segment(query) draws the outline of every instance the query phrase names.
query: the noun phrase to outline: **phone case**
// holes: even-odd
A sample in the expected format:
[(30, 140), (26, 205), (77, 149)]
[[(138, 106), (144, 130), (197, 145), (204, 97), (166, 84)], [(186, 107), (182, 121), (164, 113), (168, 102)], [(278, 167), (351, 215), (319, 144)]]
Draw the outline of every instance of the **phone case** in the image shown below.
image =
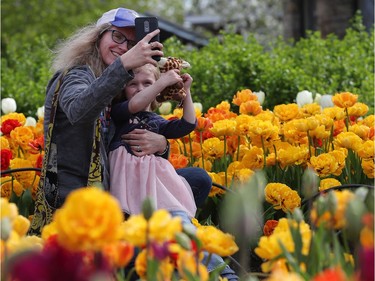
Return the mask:
[[(139, 41), (143, 39), (147, 34), (157, 29), (158, 29), (158, 19), (155, 17), (136, 17), (135, 20), (136, 40)], [(159, 34), (151, 38), (150, 42), (159, 41), (160, 41), (159, 36)]]
[[(158, 29), (158, 19), (155, 17), (137, 17), (136, 19), (135, 17), (135, 22), (136, 38), (137, 42), (141, 40), (149, 33), (157, 29)], [(158, 33), (157, 35), (152, 38), (149, 42), (160, 41), (160, 37)], [(160, 56), (153, 56), (152, 58), (157, 61), (161, 60), (160, 59)]]

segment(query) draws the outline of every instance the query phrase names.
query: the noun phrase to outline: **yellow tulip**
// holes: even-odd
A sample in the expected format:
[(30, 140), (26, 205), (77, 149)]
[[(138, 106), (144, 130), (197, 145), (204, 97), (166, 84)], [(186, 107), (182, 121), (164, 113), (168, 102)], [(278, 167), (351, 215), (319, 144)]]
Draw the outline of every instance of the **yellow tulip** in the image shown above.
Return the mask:
[(237, 124), (235, 119), (228, 120), (226, 119), (224, 120), (220, 120), (213, 123), (213, 127), (211, 129), (210, 127), (210, 132), (216, 137), (229, 136), (233, 135), (236, 131), (236, 126)]
[(25, 236), (30, 226), (30, 221), (26, 218), (23, 216), (19, 215), (14, 219), (12, 227), (14, 231), (20, 236)]
[(54, 219), (58, 234), (58, 239), (59, 243), (68, 249), (73, 251), (90, 250), (98, 250), (108, 243), (118, 240), (119, 227), (123, 219), (123, 214), (117, 200), (107, 192), (95, 187), (87, 187), (72, 191), (68, 196), (63, 206), (55, 212)]
[(286, 104), (276, 105), (273, 110), (275, 115), (282, 121), (288, 121), (293, 119), (297, 117), (299, 113), (299, 108), (297, 104), (293, 103), (289, 104)]
[(24, 114), (23, 113), (19, 113), (14, 112), (10, 113), (9, 113), (3, 116), (1, 116), (0, 123), (2, 123), (7, 120), (12, 119), (16, 120), (22, 125), (24, 125), (26, 121), (26, 118)]
[(369, 111), (369, 107), (366, 104), (358, 102), (352, 106), (348, 108), (348, 114), (349, 116), (353, 116), (357, 117), (364, 116)]
[(285, 212), (293, 211), (296, 208), (301, 206), (301, 199), (297, 192), (286, 185), (281, 183), (268, 183), (265, 188), (264, 192), (265, 196), (265, 200), (269, 203), (273, 205), (275, 210), (281, 209)]
[[(255, 252), (259, 257), (268, 261), (275, 258), (281, 254), (282, 250), (280, 246), (280, 241), (288, 252), (292, 253), (295, 251), (295, 247), (292, 235), (291, 234), (290, 227), (297, 227), (302, 237), (302, 254), (307, 255), (309, 250), (311, 239), (312, 234), (309, 225), (302, 221), (298, 224), (296, 221), (285, 218), (281, 218), (278, 223), (273, 232), (270, 236), (262, 236), (259, 241), (258, 245), (255, 249)], [(273, 269), (270, 267), (262, 266), (262, 269), (265, 271)]]
[(349, 92), (343, 92), (339, 93), (336, 93), (332, 98), (333, 104), (341, 108), (347, 108), (352, 106), (356, 103), (358, 99), (358, 95), (353, 94)]
[(204, 249), (210, 253), (213, 253), (222, 256), (228, 256), (232, 255), (238, 251), (239, 249), (234, 240), (234, 236), (230, 234), (222, 232), (221, 230), (213, 226), (202, 226), (197, 229), (196, 236), (199, 238), (203, 245), (203, 249)]
[(372, 178), (372, 180), (375, 176), (374, 170), (375, 171), (374, 159), (363, 159), (361, 163), (361, 166), (365, 175), (369, 178)]
[(339, 186), (341, 185), (340, 181), (334, 178), (325, 178), (320, 181), (319, 190), (320, 191), (326, 190), (332, 187)]

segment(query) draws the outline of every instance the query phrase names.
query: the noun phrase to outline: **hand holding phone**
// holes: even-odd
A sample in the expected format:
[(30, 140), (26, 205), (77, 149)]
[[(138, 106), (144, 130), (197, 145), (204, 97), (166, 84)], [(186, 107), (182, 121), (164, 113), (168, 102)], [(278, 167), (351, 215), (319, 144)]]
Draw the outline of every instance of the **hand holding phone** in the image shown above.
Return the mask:
[[(136, 38), (137, 42), (138, 42), (144, 38), (147, 34), (157, 29), (158, 29), (158, 19), (155, 17), (139, 17), (135, 18), (135, 24)], [(156, 42), (154, 41), (160, 42), (160, 38), (158, 33), (157, 35), (152, 38), (149, 42), (149, 43)], [(152, 58), (157, 61), (161, 60), (160, 59), (160, 56), (153, 56)]]

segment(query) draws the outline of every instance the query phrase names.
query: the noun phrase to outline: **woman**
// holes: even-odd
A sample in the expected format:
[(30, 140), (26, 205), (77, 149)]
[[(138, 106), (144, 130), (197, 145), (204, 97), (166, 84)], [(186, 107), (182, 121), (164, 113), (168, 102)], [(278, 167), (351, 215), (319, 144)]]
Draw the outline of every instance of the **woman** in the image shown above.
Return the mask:
[[(120, 94), (126, 84), (134, 78), (132, 70), (149, 63), (157, 67), (157, 62), (151, 57), (156, 56), (163, 56), (163, 45), (159, 42), (148, 42), (161, 31), (157, 30), (150, 33), (137, 43), (135, 41), (135, 19), (138, 15), (135, 11), (123, 8), (117, 8), (104, 13), (96, 24), (85, 27), (61, 44), (57, 50), (52, 66), (54, 74), (47, 87), (44, 128), (45, 138), (45, 154), (41, 178), (41, 183), (35, 208), (30, 234), (39, 234), (43, 226), (51, 221), (54, 209), (61, 207), (69, 193), (75, 189), (101, 182), (106, 185), (106, 168), (108, 164), (105, 143), (110, 140), (112, 134), (110, 128), (106, 127), (109, 131), (109, 135), (104, 135), (103, 125), (107, 126), (107, 120), (101, 116), (114, 97)], [(143, 152), (139, 156), (156, 153), (168, 155), (168, 144), (165, 137), (143, 129), (138, 129), (122, 137), (135, 153), (139, 146)], [(204, 184), (204, 188), (199, 190), (197, 197), (200, 201), (207, 196), (211, 183), (208, 175), (202, 170), (190, 168), (181, 173), (192, 186), (193, 192), (199, 185)], [(230, 278), (238, 279), (228, 266), (222, 273)], [(219, 259), (214, 263), (210, 262), (212, 269), (224, 262)]]
[[(30, 232), (38, 234), (41, 228), (51, 220), (53, 210), (62, 206), (67, 196), (72, 190), (99, 182), (103, 182), (104, 186), (108, 188), (107, 164), (104, 129), (107, 124), (100, 118), (106, 106), (110, 104), (113, 98), (120, 94), (125, 84), (133, 79), (132, 69), (136, 68), (148, 63), (156, 66), (156, 62), (151, 56), (163, 56), (163, 45), (159, 42), (149, 43), (150, 39), (161, 31), (156, 30), (137, 43), (135, 41), (135, 25), (134, 20), (138, 15), (135, 11), (123, 8), (107, 11), (96, 23), (81, 29), (58, 47), (52, 66), (54, 74), (47, 87), (47, 94), (45, 104), (45, 118), (44, 122), (46, 155), (44, 159), (43, 170), (41, 178), (41, 191), (38, 195), (33, 222)], [(135, 150), (137, 146), (142, 146), (142, 155), (157, 153), (168, 156), (168, 143), (165, 137), (146, 130), (138, 129), (124, 136), (124, 140)], [(207, 195), (211, 186), (211, 181), (208, 175), (203, 170), (189, 168), (178, 172), (184, 176), (191, 185), (199, 204), (203, 202)]]

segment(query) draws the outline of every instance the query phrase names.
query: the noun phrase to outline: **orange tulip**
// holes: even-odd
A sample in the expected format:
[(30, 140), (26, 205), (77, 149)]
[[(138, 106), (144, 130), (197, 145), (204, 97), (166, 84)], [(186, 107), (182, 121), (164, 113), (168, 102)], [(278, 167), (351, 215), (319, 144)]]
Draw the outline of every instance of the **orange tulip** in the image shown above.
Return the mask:
[(332, 98), (333, 103), (337, 106), (341, 108), (348, 108), (352, 106), (356, 103), (358, 99), (358, 95), (353, 94), (349, 92), (342, 92), (334, 95)]
[(134, 254), (134, 246), (131, 244), (127, 242), (123, 241), (118, 241), (120, 242), (109, 244), (103, 247), (103, 252), (104, 256), (108, 258), (111, 264), (112, 264), (116, 267), (120, 268), (121, 267), (125, 267), (130, 261)]

